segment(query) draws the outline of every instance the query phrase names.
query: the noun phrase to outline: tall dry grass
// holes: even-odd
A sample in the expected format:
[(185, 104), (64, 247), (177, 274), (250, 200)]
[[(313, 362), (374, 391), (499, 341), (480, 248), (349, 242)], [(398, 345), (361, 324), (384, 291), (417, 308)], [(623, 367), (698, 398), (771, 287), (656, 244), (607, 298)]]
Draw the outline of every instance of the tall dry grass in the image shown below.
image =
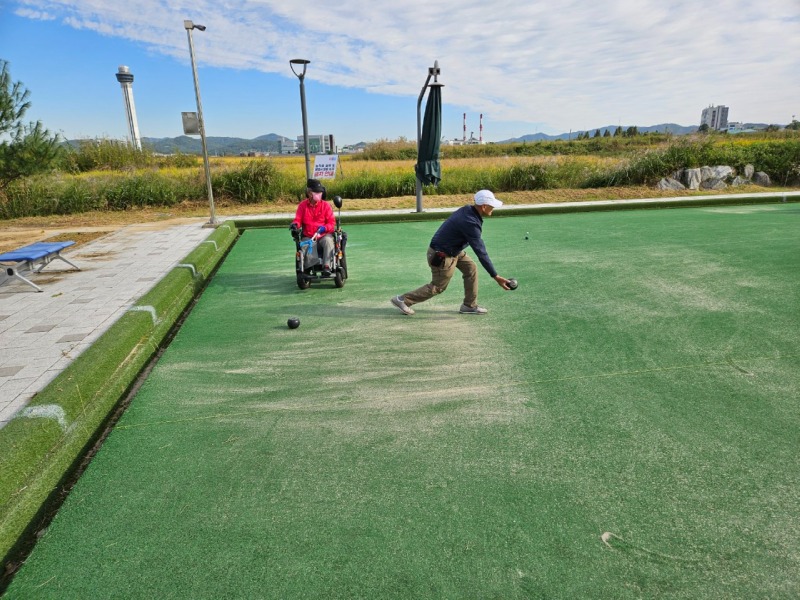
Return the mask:
[[(711, 137), (685, 138), (632, 151), (630, 145), (622, 152), (612, 155), (605, 153), (576, 155), (545, 153), (520, 155), (510, 151), (504, 154), (445, 158), (441, 159), (442, 179), (438, 186), (425, 186), (426, 196), (471, 194), (480, 189), (491, 189), (497, 192), (527, 192), (644, 185), (652, 186), (657, 180), (681, 168), (725, 163), (740, 171), (748, 163), (768, 173), (775, 182), (783, 186), (800, 184), (800, 135), (777, 138), (749, 140), (741, 137), (718, 139)], [(141, 165), (137, 163), (114, 169), (107, 165), (83, 172), (66, 170), (21, 180), (9, 186), (0, 199), (0, 219), (40, 215), (70, 214), (94, 210), (117, 210), (153, 206), (168, 207), (207, 199), (203, 167), (195, 159), (189, 166), (176, 161), (153, 164), (148, 159)], [(281, 204), (297, 202), (305, 193), (305, 156), (275, 156), (264, 158), (211, 158), (212, 186), (216, 200), (240, 204)], [(413, 196), (415, 192), (414, 158), (379, 160), (364, 160), (357, 156), (340, 156), (340, 168), (335, 179), (325, 181), (329, 197), (338, 195), (351, 200)], [(104, 147), (105, 162), (125, 156), (122, 148)]]

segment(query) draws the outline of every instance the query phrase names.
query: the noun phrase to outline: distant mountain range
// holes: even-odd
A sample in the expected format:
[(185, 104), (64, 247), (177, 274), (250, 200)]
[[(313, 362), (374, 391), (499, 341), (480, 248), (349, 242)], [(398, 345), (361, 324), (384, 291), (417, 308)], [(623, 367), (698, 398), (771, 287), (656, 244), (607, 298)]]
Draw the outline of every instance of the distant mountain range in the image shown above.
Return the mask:
[[(668, 133), (675, 135), (685, 135), (697, 132), (699, 128), (698, 126), (684, 126), (673, 123), (663, 123), (658, 125), (648, 126), (637, 126), (637, 130), (641, 133), (651, 132)], [(578, 130), (567, 133), (563, 133), (556, 135), (551, 135), (540, 133), (530, 134), (519, 137), (501, 141), (496, 143), (513, 143), (560, 139), (562, 140), (575, 139), (579, 135), (585, 132), (585, 130)], [(587, 130), (592, 137), (599, 128), (601, 137), (607, 130), (612, 134), (616, 131), (618, 126), (609, 125), (602, 127)], [(765, 129), (769, 125), (765, 123), (742, 123), (742, 129)], [(621, 130), (625, 131), (629, 126), (623, 125)]]
[[(275, 132), (250, 139), (231, 137), (206, 137), (209, 155), (238, 155), (251, 152), (266, 153), (279, 153), (282, 140), (292, 140)], [(141, 142), (158, 153), (167, 154), (178, 152), (185, 154), (202, 154), (200, 136), (191, 137), (184, 135), (172, 138), (160, 138), (144, 137)], [(497, 142), (498, 144), (575, 139), (585, 130), (577, 130), (572, 132), (553, 135), (541, 133), (530, 134)], [(684, 126), (673, 123), (663, 123), (651, 126), (637, 126), (638, 132), (668, 132), (674, 135), (685, 135), (695, 133), (699, 126)], [(608, 130), (612, 135), (618, 126), (609, 125), (588, 130), (591, 136), (599, 129), (601, 136)], [(760, 129), (766, 128), (768, 124), (754, 123), (746, 123), (742, 127)], [(71, 140), (66, 143), (76, 146), (79, 140)], [(624, 125), (621, 130), (625, 131), (630, 126)], [(364, 146), (363, 142), (356, 146)]]
[[(685, 135), (694, 133), (698, 130), (698, 126), (684, 126), (673, 123), (663, 123), (656, 125), (643, 127), (638, 125), (637, 128), (640, 133), (653, 132), (663, 133), (668, 132), (674, 135)], [(550, 135), (542, 133), (529, 134), (517, 138), (513, 138), (497, 143), (504, 143), (527, 142), (549, 140), (549, 141), (561, 139), (562, 140), (574, 139), (586, 130), (577, 130), (567, 133), (563, 133), (555, 135)], [(589, 129), (588, 132), (593, 136), (595, 131), (599, 130), (602, 136), (607, 130), (612, 134), (616, 131), (618, 126), (609, 125), (602, 127)], [(621, 128), (624, 132), (629, 126), (625, 125)]]
[[(276, 153), (280, 152), (281, 141), (290, 139), (274, 133), (270, 133), (251, 139), (247, 139), (231, 137), (218, 137), (210, 136), (206, 138), (207, 147), (210, 155), (237, 155), (250, 152), (265, 152)], [(177, 152), (185, 154), (202, 154), (202, 148), (200, 136), (189, 137), (184, 135), (173, 138), (154, 138), (146, 137), (142, 138), (142, 143), (152, 148), (157, 153), (169, 154)]]

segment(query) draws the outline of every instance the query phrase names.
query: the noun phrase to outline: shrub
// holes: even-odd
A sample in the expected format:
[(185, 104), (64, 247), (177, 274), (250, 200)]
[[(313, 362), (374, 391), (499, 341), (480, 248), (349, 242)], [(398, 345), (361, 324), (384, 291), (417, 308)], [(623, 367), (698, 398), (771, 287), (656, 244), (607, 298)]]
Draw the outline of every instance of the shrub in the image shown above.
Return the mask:
[(59, 196), (57, 208), (57, 213), (62, 214), (71, 214), (96, 210), (100, 210), (106, 208), (101, 198), (96, 193), (90, 182), (83, 179), (71, 178), (63, 184)]
[(663, 149), (655, 150), (636, 156), (621, 168), (589, 177), (583, 187), (600, 187), (641, 184), (652, 185), (662, 178), (684, 168), (697, 168), (703, 166), (728, 165), (742, 173), (746, 164), (751, 164), (758, 170), (766, 172), (774, 182), (785, 185), (798, 181), (798, 172), (800, 172), (800, 140), (792, 139), (781, 141), (756, 141), (748, 144), (732, 141), (715, 144), (712, 139), (705, 139), (700, 141), (682, 140)]
[(800, 140), (795, 139), (783, 142), (768, 142), (752, 145), (749, 149), (749, 160), (759, 170), (765, 171), (776, 184), (785, 185), (800, 183)]
[(621, 167), (605, 173), (596, 174), (588, 177), (581, 187), (587, 188), (632, 185), (652, 185), (662, 178), (669, 175), (682, 168), (696, 168), (711, 163), (713, 143), (710, 139), (699, 142), (694, 142), (690, 140), (682, 140), (663, 148), (651, 150), (635, 156)]
[(99, 170), (119, 170), (133, 168), (141, 168), (151, 166), (156, 162), (151, 149), (145, 147), (141, 151), (130, 144), (116, 140), (104, 139), (86, 139), (77, 141), (77, 146), (69, 146), (63, 159), (62, 168), (67, 171), (75, 173)]
[(546, 189), (553, 187), (553, 178), (551, 170), (539, 164), (518, 164), (499, 172), (495, 184), (493, 188), (499, 191), (527, 190)]
[(237, 169), (232, 169), (212, 175), (212, 186), (216, 193), (227, 198), (244, 203), (268, 202), (284, 196), (288, 191), (287, 183), (285, 177), (272, 162), (265, 160), (247, 162), (244, 167)]
[(176, 180), (161, 176), (157, 173), (149, 173), (145, 172), (122, 178), (118, 178), (99, 191), (99, 195), (103, 199), (105, 207), (114, 210), (122, 210), (136, 207), (153, 206), (170, 206), (178, 203), (178, 195), (176, 191), (177, 184)]
[(416, 142), (409, 141), (404, 138), (400, 138), (395, 142), (384, 139), (379, 140), (367, 146), (363, 152), (354, 156), (353, 160), (392, 160), (417, 159), (417, 147)]

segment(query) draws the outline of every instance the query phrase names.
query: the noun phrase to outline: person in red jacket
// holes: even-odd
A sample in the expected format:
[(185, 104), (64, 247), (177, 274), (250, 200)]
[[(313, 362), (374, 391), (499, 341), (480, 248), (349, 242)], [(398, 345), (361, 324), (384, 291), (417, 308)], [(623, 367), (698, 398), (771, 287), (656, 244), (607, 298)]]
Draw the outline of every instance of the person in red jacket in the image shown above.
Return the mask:
[(318, 179), (307, 179), (306, 198), (300, 202), (294, 219), (290, 225), (291, 232), (300, 231), (302, 240), (316, 239), (315, 250), (316, 257), (320, 257), (323, 267), (323, 276), (328, 278), (331, 274), (330, 267), (333, 259), (334, 245), (333, 233), (335, 229), (335, 220), (332, 208), (323, 198), (325, 189)]

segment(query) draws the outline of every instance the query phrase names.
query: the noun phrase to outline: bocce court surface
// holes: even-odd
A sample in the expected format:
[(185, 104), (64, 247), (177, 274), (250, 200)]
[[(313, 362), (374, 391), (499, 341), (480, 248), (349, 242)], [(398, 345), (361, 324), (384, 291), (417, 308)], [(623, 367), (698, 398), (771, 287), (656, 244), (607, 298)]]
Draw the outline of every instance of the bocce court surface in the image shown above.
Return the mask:
[[(800, 204), (758, 205), (486, 218), (483, 237), (500, 275), (519, 279), (519, 290), (503, 291), (480, 266), (480, 303), (490, 309), (487, 316), (459, 315), (463, 289), (458, 273), (445, 292), (404, 317), (388, 300), (429, 280), (424, 251), (439, 221), (347, 225), (349, 279), (341, 290), (326, 282), (301, 292), (295, 283), (293, 243), (286, 228), (245, 230), (5, 593), (10, 598), (792, 598), (800, 593)], [(299, 316), (302, 326), (290, 331), (285, 322)]]

